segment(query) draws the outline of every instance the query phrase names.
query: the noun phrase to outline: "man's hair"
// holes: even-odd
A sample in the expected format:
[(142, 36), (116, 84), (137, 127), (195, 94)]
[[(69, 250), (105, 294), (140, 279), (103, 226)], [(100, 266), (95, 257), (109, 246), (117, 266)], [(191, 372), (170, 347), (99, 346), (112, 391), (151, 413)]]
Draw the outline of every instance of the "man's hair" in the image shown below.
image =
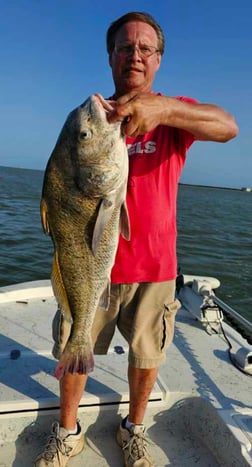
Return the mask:
[(158, 40), (158, 49), (161, 55), (164, 53), (164, 49), (165, 41), (164, 34), (161, 28), (154, 18), (150, 14), (143, 12), (130, 12), (125, 14), (113, 22), (112, 22), (107, 31), (106, 38), (107, 51), (110, 55), (113, 52), (115, 44), (115, 37), (119, 29), (126, 23), (133, 21), (137, 21), (149, 24), (156, 32)]

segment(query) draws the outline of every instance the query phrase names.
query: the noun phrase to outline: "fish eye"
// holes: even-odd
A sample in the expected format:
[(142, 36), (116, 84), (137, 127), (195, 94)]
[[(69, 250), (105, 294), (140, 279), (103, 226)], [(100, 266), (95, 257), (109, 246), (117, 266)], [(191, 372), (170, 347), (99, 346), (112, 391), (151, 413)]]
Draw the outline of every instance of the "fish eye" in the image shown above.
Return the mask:
[(84, 130), (80, 132), (79, 136), (80, 140), (83, 140), (84, 141), (92, 138), (92, 133), (91, 131), (87, 129), (88, 130)]

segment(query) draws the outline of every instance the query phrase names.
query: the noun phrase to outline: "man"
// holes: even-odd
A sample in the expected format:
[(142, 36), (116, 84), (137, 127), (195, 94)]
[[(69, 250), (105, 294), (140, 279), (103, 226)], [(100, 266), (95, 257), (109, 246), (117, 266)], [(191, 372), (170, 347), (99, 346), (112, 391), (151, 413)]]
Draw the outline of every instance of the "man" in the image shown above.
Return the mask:
[[(120, 237), (116, 258), (111, 277), (112, 282), (110, 310), (108, 314), (97, 310), (93, 331), (93, 342), (98, 353), (106, 353), (116, 325), (129, 343), (129, 357), (128, 376), (130, 395), (129, 415), (122, 421), (117, 434), (117, 441), (123, 448), (125, 466), (153, 466), (152, 460), (145, 445), (143, 420), (149, 396), (156, 379), (159, 365), (165, 360), (166, 350), (173, 337), (175, 315), (178, 307), (175, 298), (175, 282), (177, 269), (176, 256), (176, 201), (178, 181), (185, 161), (187, 151), (195, 140), (226, 142), (237, 135), (238, 130), (234, 118), (218, 106), (198, 103), (194, 99), (169, 97), (153, 93), (152, 88), (155, 75), (159, 68), (164, 50), (164, 37), (161, 28), (151, 16), (145, 13), (131, 12), (112, 23), (107, 32), (107, 48), (116, 91), (112, 97), (113, 111), (107, 116), (110, 121), (121, 120), (129, 154), (129, 175), (127, 201), (131, 226), (131, 238), (129, 242)], [(60, 423), (54, 425), (47, 446), (36, 462), (36, 467), (51, 466), (65, 466), (71, 456), (78, 454), (84, 446), (84, 437), (77, 419), (78, 406), (87, 380), (87, 375), (65, 374), (60, 383), (61, 400)], [(58, 351), (62, 352), (63, 343), (59, 341), (54, 344)], [(61, 316), (61, 336), (64, 331), (64, 321)], [(106, 323), (106, 333), (102, 332)]]

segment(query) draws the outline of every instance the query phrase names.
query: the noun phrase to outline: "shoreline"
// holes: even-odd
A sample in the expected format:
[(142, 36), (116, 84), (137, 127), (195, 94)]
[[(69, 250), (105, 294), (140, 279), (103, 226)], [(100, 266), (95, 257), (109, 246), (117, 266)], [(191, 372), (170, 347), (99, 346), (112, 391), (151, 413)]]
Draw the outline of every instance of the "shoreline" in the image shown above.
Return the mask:
[(252, 189), (244, 187), (240, 188), (228, 187), (217, 186), (207, 185), (193, 184), (181, 182), (180, 181), (179, 186), (186, 186), (196, 188), (205, 188), (218, 189), (225, 190), (240, 191), (248, 193), (252, 192)]

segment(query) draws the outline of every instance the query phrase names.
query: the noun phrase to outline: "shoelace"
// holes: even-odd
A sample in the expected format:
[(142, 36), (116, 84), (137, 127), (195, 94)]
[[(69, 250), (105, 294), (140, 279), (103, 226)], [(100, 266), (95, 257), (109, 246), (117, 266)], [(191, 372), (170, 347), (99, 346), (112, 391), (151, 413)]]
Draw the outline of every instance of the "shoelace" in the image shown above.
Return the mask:
[(57, 422), (55, 423), (54, 423), (52, 427), (52, 431), (48, 438), (48, 439), (44, 454), (44, 458), (47, 460), (52, 461), (54, 457), (58, 452), (59, 451), (64, 455), (68, 455), (71, 450), (71, 447), (65, 445), (64, 441), (65, 440), (60, 437), (59, 427)]
[(137, 434), (132, 434), (129, 440), (123, 447), (123, 449), (129, 448), (129, 455), (133, 460), (137, 460), (143, 458), (145, 454), (146, 446), (146, 445), (144, 437), (144, 433), (139, 433)]

